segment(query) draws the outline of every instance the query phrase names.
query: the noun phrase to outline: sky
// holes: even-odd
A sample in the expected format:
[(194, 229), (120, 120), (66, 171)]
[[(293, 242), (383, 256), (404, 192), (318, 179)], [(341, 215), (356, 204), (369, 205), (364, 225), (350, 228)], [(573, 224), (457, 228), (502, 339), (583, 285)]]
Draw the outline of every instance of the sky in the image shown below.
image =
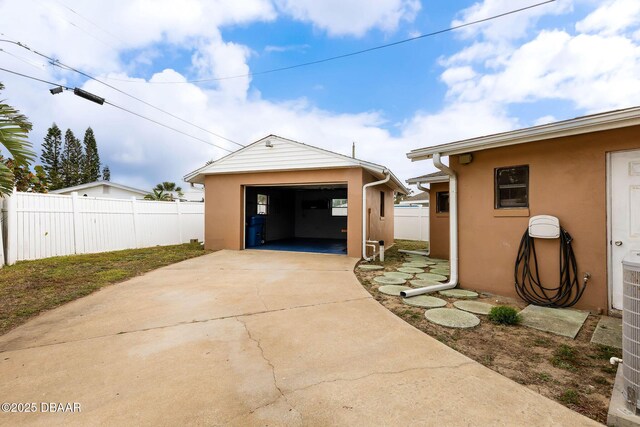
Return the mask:
[[(112, 181), (147, 190), (160, 181), (181, 182), (184, 175), (240, 146), (212, 134), (246, 145), (271, 133), (348, 155), (355, 141), (357, 157), (389, 167), (401, 180), (435, 171), (430, 161), (410, 162), (405, 154), (413, 149), (640, 104), (640, 0), (560, 0), (498, 19), (391, 47), (324, 63), (265, 74), (261, 72), (366, 49), (529, 6), (541, 0), (428, 1), (410, 0), (179, 0), (120, 0), (104, 2), (65, 0), (0, 0), (0, 39), (18, 41), (34, 51), (0, 41), (0, 67), (67, 86), (82, 88), (122, 107), (205, 141), (196, 140), (109, 105), (97, 105), (66, 92), (51, 96), (50, 85), (0, 71), (0, 80), (6, 87), (0, 96), (28, 116), (34, 126), (29, 138), (38, 154), (46, 130), (53, 122), (81, 137), (88, 126), (94, 128), (102, 162), (110, 167)], [(72, 71), (53, 66), (33, 51), (42, 53), (140, 99), (146, 104)]]

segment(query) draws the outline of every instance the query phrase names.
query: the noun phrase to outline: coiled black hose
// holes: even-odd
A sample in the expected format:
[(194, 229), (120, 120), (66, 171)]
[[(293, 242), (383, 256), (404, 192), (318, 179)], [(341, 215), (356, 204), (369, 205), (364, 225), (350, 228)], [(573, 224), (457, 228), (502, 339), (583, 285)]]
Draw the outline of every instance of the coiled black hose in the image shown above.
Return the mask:
[(560, 233), (560, 281), (558, 287), (545, 287), (540, 281), (538, 269), (538, 261), (535, 248), (535, 240), (526, 230), (521, 240), (515, 265), (515, 285), (518, 295), (524, 300), (535, 305), (550, 307), (571, 307), (580, 299), (586, 287), (586, 280), (581, 286), (578, 280), (578, 273), (576, 260), (571, 243), (573, 239), (567, 231), (561, 228)]

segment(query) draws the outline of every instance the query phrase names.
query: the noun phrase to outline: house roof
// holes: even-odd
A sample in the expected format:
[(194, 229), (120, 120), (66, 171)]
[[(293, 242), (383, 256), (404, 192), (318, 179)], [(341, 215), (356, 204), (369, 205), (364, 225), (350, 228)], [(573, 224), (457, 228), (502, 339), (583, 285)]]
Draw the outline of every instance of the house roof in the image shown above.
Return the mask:
[(324, 149), (274, 135), (269, 135), (261, 139), (190, 173), (184, 177), (185, 181), (199, 183), (203, 183), (205, 175), (253, 172), (263, 172), (272, 171), (361, 167), (376, 177), (383, 178), (387, 171), (391, 176), (390, 183), (393, 188), (406, 195), (409, 191), (399, 179), (387, 168), (381, 165), (350, 157)]
[(401, 201), (405, 202), (415, 202), (428, 201), (429, 199), (429, 193), (427, 192), (420, 192), (420, 193), (407, 197)]
[(436, 172), (432, 173), (413, 178), (408, 179), (406, 182), (409, 184), (427, 183), (448, 182), (450, 177), (445, 173), (441, 171)]
[(436, 153), (444, 156), (461, 154), (501, 147), (588, 133), (640, 125), (640, 106), (630, 108), (610, 111), (532, 127), (468, 139), (430, 147), (415, 149), (408, 153), (407, 157), (413, 161), (429, 159)]
[(146, 195), (150, 192), (143, 190), (115, 183), (108, 181), (101, 180), (93, 182), (82, 184), (76, 186), (64, 188), (59, 189), (50, 191), (49, 193), (56, 194), (78, 191), (83, 190), (89, 188), (101, 186), (106, 186), (128, 191), (142, 195)]

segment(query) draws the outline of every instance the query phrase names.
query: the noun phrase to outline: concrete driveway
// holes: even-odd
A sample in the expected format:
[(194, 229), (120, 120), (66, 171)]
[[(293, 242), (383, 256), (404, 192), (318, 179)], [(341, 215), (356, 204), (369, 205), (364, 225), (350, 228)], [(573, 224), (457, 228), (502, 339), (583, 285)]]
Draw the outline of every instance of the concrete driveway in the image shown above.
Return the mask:
[(179, 263), (108, 288), (44, 314), (0, 338), (0, 401), (5, 402), (35, 402), (40, 409), (40, 402), (80, 403), (81, 413), (0, 413), (0, 424), (186, 425), (598, 425), (591, 421), (478, 364), (420, 332), (382, 307), (360, 286), (352, 271), (356, 260), (344, 256), (260, 251), (223, 251)]

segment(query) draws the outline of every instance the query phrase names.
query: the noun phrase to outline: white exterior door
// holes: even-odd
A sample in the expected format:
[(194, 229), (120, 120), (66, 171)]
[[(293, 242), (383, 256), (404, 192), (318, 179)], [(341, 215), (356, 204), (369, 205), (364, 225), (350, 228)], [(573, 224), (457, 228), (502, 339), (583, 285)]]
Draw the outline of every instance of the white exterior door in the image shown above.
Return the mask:
[(610, 238), (611, 274), (612, 306), (616, 309), (622, 309), (623, 299), (622, 270), (622, 261), (628, 252), (634, 250), (640, 250), (640, 150), (612, 153), (610, 159), (610, 188), (611, 211)]

